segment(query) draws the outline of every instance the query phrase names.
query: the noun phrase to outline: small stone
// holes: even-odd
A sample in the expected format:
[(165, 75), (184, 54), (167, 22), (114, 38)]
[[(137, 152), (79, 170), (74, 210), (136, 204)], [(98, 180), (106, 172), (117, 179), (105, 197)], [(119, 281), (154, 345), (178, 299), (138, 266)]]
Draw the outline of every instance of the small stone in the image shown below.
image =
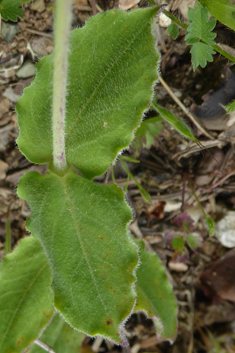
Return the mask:
[(159, 18), (159, 25), (162, 27), (168, 27), (171, 23), (172, 22), (170, 18), (169, 20), (169, 16), (168, 18), (163, 12), (161, 12)]
[(8, 167), (8, 164), (1, 160), (0, 161), (0, 180), (1, 180), (5, 179), (6, 175), (6, 171)]
[(223, 218), (218, 222), (217, 223), (215, 229), (215, 234), (216, 236), (223, 246), (230, 248), (231, 248), (235, 247), (235, 212), (233, 211), (228, 211), (224, 218)]
[(33, 2), (31, 6), (32, 11), (33, 10), (41, 13), (42, 12), (45, 10), (45, 5), (44, 0), (37, 0)]
[(176, 271), (177, 272), (186, 272), (188, 270), (188, 266), (184, 263), (182, 263), (170, 261), (168, 265), (168, 267), (172, 270)]
[(0, 137), (1, 135), (0, 144), (0, 152), (4, 152), (8, 143), (9, 143), (10, 139), (11, 132), (13, 129), (14, 128), (12, 123), (11, 123), (7, 125), (2, 127), (0, 130)]
[(2, 118), (2, 116), (10, 110), (10, 102), (7, 98), (3, 98), (2, 100), (1, 98), (0, 113), (0, 118)]
[(15, 36), (19, 29), (19, 26), (16, 24), (14, 24), (2, 21), (1, 32), (1, 37), (6, 41), (12, 42)]
[(38, 57), (42, 57), (49, 54), (53, 51), (53, 43), (52, 39), (45, 37), (34, 37), (30, 43), (32, 49), (34, 53), (35, 56), (35, 53)]
[(27, 62), (25, 63), (21, 66), (21, 67), (16, 73), (17, 77), (22, 78), (28, 78), (35, 75), (35, 70), (34, 66), (31, 62)]
[(132, 8), (138, 4), (139, 2), (139, 0), (119, 0), (118, 5), (119, 9), (124, 10), (122, 11), (126, 11)]
[(6, 89), (3, 94), (3, 96), (10, 100), (11, 102), (16, 103), (19, 97), (19, 96), (16, 95), (11, 87), (10, 87), (6, 88)]

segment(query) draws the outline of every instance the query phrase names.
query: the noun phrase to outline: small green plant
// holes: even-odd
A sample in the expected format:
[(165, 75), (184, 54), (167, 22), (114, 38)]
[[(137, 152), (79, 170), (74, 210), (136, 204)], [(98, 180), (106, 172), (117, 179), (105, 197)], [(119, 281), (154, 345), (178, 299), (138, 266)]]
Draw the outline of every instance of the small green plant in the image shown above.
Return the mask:
[(150, 149), (152, 145), (153, 145), (155, 141), (154, 138), (160, 134), (163, 128), (162, 119), (159, 115), (154, 117), (147, 119), (143, 121), (135, 133), (135, 139), (132, 141), (131, 148), (132, 153), (133, 151), (134, 157), (138, 157), (141, 153), (143, 149), (143, 148)]
[[(212, 32), (216, 24), (216, 19), (235, 31), (234, 19), (235, 5), (231, 4), (226, 0), (200, 0), (195, 3), (194, 9), (189, 8), (188, 13), (189, 26), (182, 22), (166, 10), (163, 11), (165, 15), (169, 17), (173, 22), (169, 27), (167, 31), (168, 35), (172, 35), (173, 39), (176, 39), (178, 35), (178, 29), (177, 24), (188, 32), (185, 38), (187, 44), (192, 46), (190, 51), (194, 72), (199, 65), (203, 68), (207, 65), (207, 62), (213, 62), (213, 58), (212, 55), (216, 53), (216, 51), (224, 56), (233, 62), (235, 62), (235, 58), (217, 45), (214, 41), (216, 34)], [(215, 18), (208, 18), (210, 13)], [(147, 0), (152, 3), (152, 1)]]
[[(69, 33), (72, 1), (57, 0), (56, 6), (54, 54), (41, 59), (36, 66), (36, 76), (32, 85), (26, 89), (17, 104), (19, 135), (17, 142), (19, 148), (29, 161), (39, 164), (46, 163), (49, 167), (46, 175), (28, 171), (21, 179), (17, 191), (19, 197), (27, 201), (31, 209), (31, 217), (27, 219), (26, 228), (32, 235), (22, 240), (17, 248), (2, 261), (0, 275), (0, 296), (6, 298), (0, 302), (1, 317), (0, 328), (0, 353), (19, 353), (35, 341), (57, 310), (66, 322), (75, 329), (76, 340), (79, 341), (78, 331), (93, 336), (100, 335), (120, 344), (126, 344), (124, 325), (131, 313), (140, 310), (153, 318), (159, 337), (173, 341), (175, 337), (177, 308), (174, 296), (163, 267), (156, 254), (147, 253), (143, 242), (134, 240), (127, 230), (127, 226), (132, 219), (132, 211), (126, 202), (123, 190), (116, 185), (102, 185), (92, 182), (93, 178), (102, 174), (113, 164), (122, 150), (128, 147), (133, 138), (135, 129), (140, 125), (143, 114), (151, 105), (154, 84), (157, 80), (159, 55), (155, 47), (155, 39), (152, 33), (154, 16), (159, 12), (159, 7), (138, 10), (127, 13), (117, 10), (108, 11), (89, 19), (84, 27)], [(47, 342), (46, 332), (53, 329), (56, 316), (41, 338)], [(58, 325), (64, 325), (63, 319)], [(47, 343), (54, 347), (54, 342)]]
[(188, 17), (190, 24), (187, 29), (188, 33), (185, 39), (188, 45), (192, 45), (191, 51), (193, 66), (194, 71), (199, 65), (203, 68), (206, 66), (207, 62), (213, 62), (212, 54), (216, 54), (212, 47), (215, 43), (213, 39), (216, 37), (216, 34), (212, 32), (216, 24), (216, 20), (213, 18), (209, 19), (209, 14), (207, 9), (202, 7), (199, 3), (196, 3), (194, 9), (189, 8), (188, 13)]
[(26, 3), (34, 0), (0, 0), (0, 15), (5, 21), (10, 20), (14, 22), (18, 21), (18, 17), (22, 18), (23, 16), (23, 8), (22, 10), (21, 6)]
[(201, 247), (203, 240), (199, 233), (194, 232), (194, 222), (190, 216), (185, 212), (181, 213), (181, 214), (174, 218), (174, 223), (180, 228), (179, 232), (170, 231), (166, 233), (165, 238), (167, 247), (175, 251), (171, 260), (177, 262), (186, 262), (189, 258), (189, 253), (186, 246), (188, 246), (195, 252), (197, 248)]

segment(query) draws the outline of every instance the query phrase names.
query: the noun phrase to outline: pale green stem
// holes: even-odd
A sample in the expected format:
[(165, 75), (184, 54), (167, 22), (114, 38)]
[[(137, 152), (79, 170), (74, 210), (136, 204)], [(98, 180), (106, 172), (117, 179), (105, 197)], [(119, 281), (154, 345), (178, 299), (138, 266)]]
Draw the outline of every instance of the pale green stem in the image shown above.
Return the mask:
[(43, 342), (41, 340), (37, 339), (33, 342), (35, 343), (47, 352), (52, 353), (56, 353), (53, 349)]
[(55, 19), (54, 38), (54, 50), (53, 54), (54, 60), (53, 83), (53, 121), (52, 125), (53, 133), (53, 165), (56, 171), (61, 172), (65, 171), (67, 167), (65, 151), (65, 126), (66, 104), (66, 93), (67, 83), (68, 63), (69, 41), (72, 13), (72, 4), (73, 0), (57, 0), (56, 3)]
[(111, 172), (112, 178), (113, 183), (116, 183), (114, 172), (114, 168), (112, 164), (111, 168)]
[(9, 254), (11, 251), (11, 226), (10, 221), (8, 218), (6, 221), (6, 233), (5, 248), (5, 255)]
[(200, 208), (205, 218), (206, 216), (207, 218), (207, 215), (203, 208), (203, 207), (200, 201), (199, 200), (199, 199), (196, 194), (192, 185), (190, 181), (188, 181), (188, 183), (195, 198), (198, 204), (198, 205)]
[(5, 248), (5, 256), (11, 252), (11, 230), (10, 213), (10, 209), (11, 205), (9, 205), (8, 208), (6, 216), (6, 231)]

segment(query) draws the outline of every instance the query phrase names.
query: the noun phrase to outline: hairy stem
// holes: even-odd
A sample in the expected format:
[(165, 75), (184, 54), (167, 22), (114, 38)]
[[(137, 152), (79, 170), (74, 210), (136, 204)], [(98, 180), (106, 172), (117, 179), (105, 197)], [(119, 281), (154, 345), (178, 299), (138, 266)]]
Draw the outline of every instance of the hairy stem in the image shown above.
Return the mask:
[(72, 13), (72, 0), (57, 0), (56, 3), (55, 24), (54, 33), (54, 50), (53, 54), (54, 58), (53, 87), (53, 121), (52, 125), (53, 133), (53, 165), (56, 171), (61, 172), (65, 171), (67, 167), (65, 151), (65, 126), (66, 104), (66, 92), (67, 84), (68, 62), (69, 40)]

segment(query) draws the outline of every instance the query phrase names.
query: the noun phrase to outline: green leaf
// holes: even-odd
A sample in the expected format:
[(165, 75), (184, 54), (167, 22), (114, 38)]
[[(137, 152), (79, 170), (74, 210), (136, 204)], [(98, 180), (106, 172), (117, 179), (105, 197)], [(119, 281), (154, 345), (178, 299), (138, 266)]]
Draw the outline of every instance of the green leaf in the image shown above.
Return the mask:
[(135, 134), (135, 137), (143, 136), (148, 132), (152, 133), (151, 134), (156, 136), (159, 135), (163, 127), (162, 123), (161, 125), (162, 119), (160, 116), (155, 116), (157, 117), (150, 118), (143, 121), (141, 123)]
[(176, 250), (175, 251), (173, 255), (172, 254), (171, 262), (182, 263), (186, 263), (189, 259), (189, 253), (186, 247), (184, 246)]
[(215, 233), (215, 224), (214, 220), (210, 217), (207, 216), (204, 218), (206, 222), (209, 229), (209, 236), (213, 236)]
[(12, 20), (10, 21), (17, 22), (18, 18), (19, 17), (23, 18), (23, 9), (19, 7), (21, 7), (21, 0), (0, 0), (0, 14), (5, 21)]
[(23, 4), (34, 1), (35, 0), (22, 0), (22, 4)]
[(212, 55), (216, 53), (215, 52), (211, 47), (204, 43), (200, 42), (194, 44), (191, 49), (190, 52), (192, 56), (193, 70), (195, 71), (198, 66), (201, 66), (203, 69), (207, 64), (207, 62), (213, 62), (213, 58)]
[(226, 109), (228, 114), (233, 112), (235, 109), (235, 100), (232, 101), (232, 102), (225, 106), (225, 110)]
[(184, 241), (182, 237), (176, 237), (172, 239), (171, 242), (172, 247), (176, 250), (182, 248), (184, 245)]
[[(52, 321), (40, 337), (40, 340), (51, 348), (57, 353), (79, 353), (79, 348), (84, 338), (84, 334), (80, 333), (72, 328), (61, 318), (59, 314), (56, 314)], [(33, 344), (32, 349), (31, 347), (30, 353), (45, 353), (45, 350), (37, 345), (38, 344)]]
[(152, 148), (150, 147), (154, 144), (154, 140), (155, 141), (153, 136), (148, 132), (147, 132), (145, 136), (146, 142), (143, 143), (143, 146), (148, 149)]
[(199, 1), (203, 7), (204, 6), (210, 13), (213, 16), (222, 23), (234, 30), (235, 30), (235, 5), (230, 3), (228, 2), (230, 1), (220, 0), (199, 0)]
[[(163, 128), (162, 119), (160, 116), (155, 116), (157, 117), (150, 118), (143, 121), (141, 123), (135, 134), (135, 139), (132, 143), (132, 148), (140, 153), (143, 148), (145, 148), (149, 149), (154, 143), (154, 137), (159, 136)], [(137, 153), (134, 154), (138, 155), (138, 153), (136, 154)]]
[(172, 113), (168, 110), (160, 106), (155, 102), (152, 102), (152, 106), (161, 114), (162, 118), (172, 125), (175, 129), (183, 135), (183, 136), (192, 140), (196, 143), (199, 144), (199, 141), (197, 140), (189, 129), (182, 120), (177, 117)]
[(177, 304), (172, 289), (172, 287), (168, 279), (163, 266), (160, 260), (156, 254), (153, 254), (146, 251), (142, 240), (136, 241), (140, 248), (140, 265), (137, 271), (137, 302), (135, 310), (140, 310), (145, 312), (148, 316), (153, 318), (155, 324), (158, 331), (158, 336), (162, 339), (167, 339), (173, 342), (176, 336), (177, 324)]
[[(202, 7), (199, 3), (195, 3), (194, 9), (189, 8), (188, 13), (188, 17), (190, 24), (187, 29), (188, 33), (185, 39), (188, 45), (192, 45), (191, 51), (192, 57), (193, 66), (194, 72), (198, 66), (205, 67), (207, 62), (207, 61), (212, 62), (213, 61), (212, 54), (215, 54), (215, 51), (209, 46), (215, 44), (213, 39), (216, 37), (216, 33), (211, 32), (214, 28), (216, 24), (216, 20), (213, 18), (209, 19), (209, 14), (207, 9)], [(204, 43), (200, 43), (201, 39)]]
[(167, 33), (168, 35), (173, 37), (174, 40), (176, 40), (178, 36), (179, 32), (179, 28), (177, 26), (173, 21), (167, 28)]
[(190, 234), (186, 236), (186, 240), (188, 244), (193, 250), (197, 249), (197, 248), (202, 246), (203, 238), (198, 234)]
[(27, 229), (40, 239), (47, 254), (53, 271), (53, 288), (55, 295), (55, 306), (61, 313), (67, 322), (76, 329), (93, 337), (98, 334), (117, 342), (121, 343), (122, 324), (132, 310), (135, 298), (133, 287), (135, 279), (134, 270), (138, 263), (137, 249), (127, 232), (127, 224), (132, 218), (132, 211), (125, 201), (122, 189), (116, 185), (107, 186), (96, 184), (78, 175), (71, 168), (62, 178), (50, 172), (45, 177), (36, 172), (28, 172), (21, 178), (18, 188), (18, 195), (29, 203), (33, 215), (26, 222)]
[[(160, 7), (136, 10), (126, 13), (119, 10), (112, 10), (101, 13), (89, 19), (84, 27), (71, 31), (69, 62), (69, 83), (67, 95), (65, 143), (67, 161), (83, 173), (85, 177), (91, 179), (104, 173), (113, 162), (122, 149), (128, 147), (133, 137), (133, 131), (139, 126), (143, 113), (148, 107), (153, 95), (153, 86), (159, 76), (157, 71), (159, 55), (155, 47), (155, 39), (152, 34), (152, 21)], [(52, 157), (51, 107), (52, 101), (52, 55), (42, 58), (36, 66), (36, 77), (32, 85), (24, 90), (24, 94), (18, 101), (17, 108), (19, 129), (20, 133), (17, 142), (20, 150), (32, 163), (51, 163)]]
[(213, 18), (209, 19), (209, 14), (207, 9), (202, 7), (199, 3), (195, 3), (194, 9), (190, 8), (189, 7), (188, 14), (188, 18), (190, 22), (190, 24), (187, 29), (188, 33), (185, 39), (186, 39), (187, 44), (193, 44), (202, 40), (208, 44), (208, 45), (212, 45), (215, 44), (213, 39), (216, 37), (216, 33), (211, 32), (214, 28), (216, 24), (216, 20)]
[(11, 352), (20, 353), (38, 337), (41, 331), (48, 323), (54, 312), (53, 301), (53, 294), (50, 288), (52, 280), (50, 267), (44, 251), (38, 240), (31, 236), (21, 240), (17, 248), (3, 259), (0, 269), (0, 311), (1, 315), (0, 326), (0, 353), (7, 353)]

